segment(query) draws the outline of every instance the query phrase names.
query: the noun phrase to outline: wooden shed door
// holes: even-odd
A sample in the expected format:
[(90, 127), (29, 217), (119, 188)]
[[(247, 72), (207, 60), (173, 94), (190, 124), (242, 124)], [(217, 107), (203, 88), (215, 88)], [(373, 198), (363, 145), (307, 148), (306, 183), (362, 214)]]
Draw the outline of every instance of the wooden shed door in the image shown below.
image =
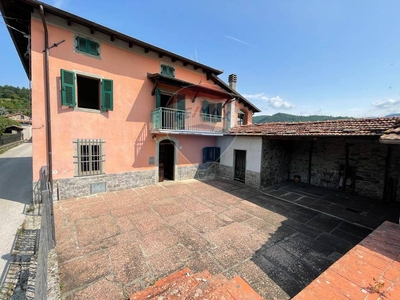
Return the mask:
[(246, 151), (242, 150), (235, 150), (235, 170), (234, 179), (240, 181), (245, 181), (246, 161)]

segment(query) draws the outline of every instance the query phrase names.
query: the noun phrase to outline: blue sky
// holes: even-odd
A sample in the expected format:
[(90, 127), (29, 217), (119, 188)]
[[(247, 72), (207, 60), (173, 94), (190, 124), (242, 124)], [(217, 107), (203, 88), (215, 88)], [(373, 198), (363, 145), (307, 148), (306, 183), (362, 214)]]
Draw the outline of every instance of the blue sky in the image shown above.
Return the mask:
[[(303, 115), (316, 114), (351, 116), (357, 117), (380, 116), (392, 113), (400, 113), (400, 24), (398, 14), (400, 10), (400, 0), (373, 1), (369, 0), (333, 0), (329, 1), (313, 0), (200, 0), (196, 1), (178, 0), (163, 1), (159, 0), (136, 1), (130, 0), (107, 1), (99, 0), (49, 0), (44, 2), (178, 54), (225, 71), (220, 77), (226, 81), (229, 74), (234, 73), (238, 76), (237, 90), (262, 110), (262, 114), (273, 114), (279, 112)], [(2, 46), (0, 50), (0, 85), (28, 86), (29, 84), (10, 37), (1, 18), (0, 39)]]

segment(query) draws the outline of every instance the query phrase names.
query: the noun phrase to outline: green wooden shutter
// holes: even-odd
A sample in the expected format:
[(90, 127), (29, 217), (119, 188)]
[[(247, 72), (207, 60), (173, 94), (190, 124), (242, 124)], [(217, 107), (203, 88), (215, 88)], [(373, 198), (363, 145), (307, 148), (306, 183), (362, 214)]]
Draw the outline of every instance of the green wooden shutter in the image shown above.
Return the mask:
[(74, 107), (76, 106), (75, 87), (75, 74), (72, 72), (65, 70), (61, 69), (61, 104), (64, 106)]
[(87, 52), (87, 44), (86, 42), (87, 40), (83, 38), (79, 37), (77, 37), (76, 40), (77, 40), (77, 44), (76, 48), (80, 51), (85, 52)]
[(185, 101), (186, 103), (185, 95), (183, 94), (178, 94), (177, 97), (177, 109), (180, 110), (185, 110)]
[(207, 101), (205, 99), (203, 102), (203, 121), (209, 121), (209, 106)]
[(219, 164), (220, 162), (220, 149), (219, 147), (215, 147), (215, 153), (214, 151), (215, 155), (215, 162), (216, 160)]
[(169, 76), (171, 77), (175, 77), (175, 69), (174, 68), (170, 66), (169, 69)]
[(102, 82), (102, 91), (101, 106), (101, 110), (104, 111), (112, 111), (113, 109), (113, 80), (105, 79), (103, 79)]
[(177, 98), (177, 109), (180, 110), (176, 112), (176, 117), (177, 129), (184, 130), (185, 128), (185, 109), (186, 99), (184, 94), (178, 94), (176, 98)]
[(161, 91), (158, 89), (155, 90), (156, 100), (156, 108), (162, 107), (161, 106)]
[(221, 122), (222, 110), (222, 103), (217, 103), (217, 122)]
[(208, 147), (204, 147), (203, 150), (203, 163), (206, 163), (207, 161), (208, 151)]
[(93, 55), (97, 55), (95, 56), (99, 55), (98, 48), (98, 43), (91, 41), (88, 40), (87, 42), (89, 47), (88, 46), (89, 50), (88, 53), (92, 54)]

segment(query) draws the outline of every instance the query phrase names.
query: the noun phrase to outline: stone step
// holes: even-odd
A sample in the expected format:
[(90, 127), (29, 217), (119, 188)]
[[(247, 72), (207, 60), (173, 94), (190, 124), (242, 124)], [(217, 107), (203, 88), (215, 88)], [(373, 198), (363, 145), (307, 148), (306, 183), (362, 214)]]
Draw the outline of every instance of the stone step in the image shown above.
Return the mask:
[(177, 299), (193, 299), (238, 300), (262, 299), (242, 278), (238, 276), (228, 281), (222, 274), (212, 275), (206, 270), (199, 273), (193, 274), (189, 268), (185, 268), (157, 281), (154, 285), (131, 295), (130, 300), (134, 300), (147, 299), (145, 300), (156, 299), (170, 300)]
[(205, 271), (188, 276), (183, 277), (180, 279), (176, 280), (170, 284), (170, 288), (163, 293), (159, 295), (160, 299), (179, 299), (190, 298), (189, 295), (194, 294), (197, 289), (198, 291), (198, 286), (208, 281), (212, 276), (206, 269)]
[(185, 268), (181, 270), (171, 274), (159, 280), (153, 285), (141, 291), (135, 293), (131, 295), (130, 300), (149, 299), (151, 299), (156, 296), (166, 291), (174, 281), (186, 277), (189, 273), (189, 277), (192, 273), (189, 268)]
[(204, 299), (208, 299), (210, 294), (222, 287), (224, 284), (228, 282), (228, 281), (224, 275), (220, 274), (216, 274), (218, 275), (213, 276), (206, 281), (199, 284), (195, 291), (188, 297), (190, 299), (195, 298)]
[(224, 284), (225, 289), (229, 291), (233, 298), (231, 299), (242, 300), (261, 300), (263, 299), (259, 294), (255, 292), (247, 282), (239, 276), (237, 276), (232, 279), (227, 282), (229, 283)]

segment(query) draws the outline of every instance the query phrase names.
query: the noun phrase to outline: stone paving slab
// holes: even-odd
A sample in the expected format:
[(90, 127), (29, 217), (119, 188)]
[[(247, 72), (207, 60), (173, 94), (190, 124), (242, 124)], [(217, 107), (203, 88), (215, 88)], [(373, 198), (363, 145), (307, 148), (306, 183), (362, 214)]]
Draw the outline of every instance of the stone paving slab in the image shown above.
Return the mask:
[[(290, 299), (353, 246), (370, 233), (370, 230), (348, 223), (320, 212), (278, 199), (237, 182), (226, 180), (203, 181), (189, 180), (180, 182), (170, 182), (139, 188), (62, 201), (55, 204), (56, 234), (62, 296), (67, 299), (110, 299), (111, 295), (128, 298), (131, 293), (145, 288), (161, 278), (185, 267), (195, 272), (209, 271), (213, 275), (223, 273), (229, 280), (238, 275), (244, 278), (264, 299)], [(299, 189), (291, 199), (306, 199)]]

